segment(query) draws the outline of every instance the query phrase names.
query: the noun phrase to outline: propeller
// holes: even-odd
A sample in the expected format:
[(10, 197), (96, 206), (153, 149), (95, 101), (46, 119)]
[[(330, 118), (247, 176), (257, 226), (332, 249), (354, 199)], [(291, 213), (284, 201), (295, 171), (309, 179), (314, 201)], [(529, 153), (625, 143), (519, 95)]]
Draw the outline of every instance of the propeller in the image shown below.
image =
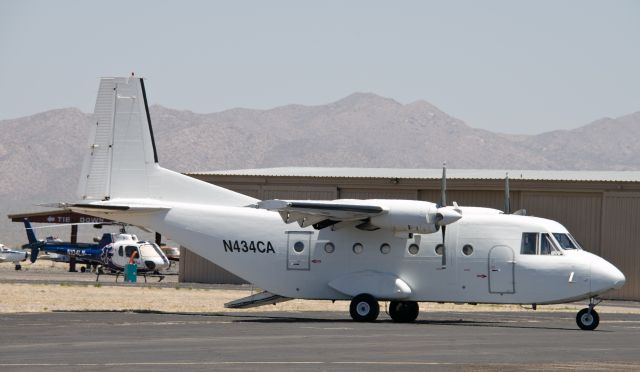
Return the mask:
[(443, 248), (442, 259), (442, 266), (446, 266), (446, 247), (445, 243), (446, 233), (446, 226), (462, 218), (461, 210), (457, 206), (453, 207), (448, 207), (444, 206), (437, 209), (436, 217), (435, 221), (436, 225), (441, 227), (442, 235), (442, 244)]
[(445, 243), (446, 237), (446, 226), (451, 223), (455, 222), (461, 218), (462, 218), (462, 211), (454, 201), (454, 207), (447, 207), (446, 202), (446, 162), (444, 162), (443, 167), (441, 183), (441, 199), (436, 212), (435, 224), (441, 228), (442, 240), (442, 268), (446, 267), (446, 247)]

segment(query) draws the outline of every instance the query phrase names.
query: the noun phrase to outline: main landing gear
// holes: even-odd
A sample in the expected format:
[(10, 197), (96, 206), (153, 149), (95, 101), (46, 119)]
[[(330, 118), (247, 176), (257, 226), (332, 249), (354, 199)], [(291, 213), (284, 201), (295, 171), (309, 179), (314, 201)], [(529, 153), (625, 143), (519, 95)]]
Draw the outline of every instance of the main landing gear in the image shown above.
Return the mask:
[(578, 312), (576, 318), (576, 322), (580, 329), (585, 330), (592, 330), (596, 329), (599, 324), (599, 314), (594, 310), (595, 306), (602, 302), (602, 299), (595, 298), (591, 298), (588, 307), (583, 309)]
[(350, 307), (350, 315), (354, 321), (363, 322), (371, 322), (376, 320), (379, 314), (379, 305), (377, 300), (372, 296), (368, 294), (361, 294), (354, 297), (351, 302)]
[(419, 313), (419, 307), (417, 302), (413, 301), (391, 301), (389, 305), (389, 314), (393, 321), (400, 323), (409, 323), (414, 321), (417, 317)]
[[(360, 294), (353, 298), (350, 305), (350, 315), (354, 321), (363, 322), (371, 322), (376, 320), (379, 314), (379, 304), (374, 296), (367, 294)], [(419, 307), (417, 302), (413, 301), (391, 301), (389, 305), (389, 314), (394, 322), (405, 323), (413, 322), (417, 317), (419, 313)]]

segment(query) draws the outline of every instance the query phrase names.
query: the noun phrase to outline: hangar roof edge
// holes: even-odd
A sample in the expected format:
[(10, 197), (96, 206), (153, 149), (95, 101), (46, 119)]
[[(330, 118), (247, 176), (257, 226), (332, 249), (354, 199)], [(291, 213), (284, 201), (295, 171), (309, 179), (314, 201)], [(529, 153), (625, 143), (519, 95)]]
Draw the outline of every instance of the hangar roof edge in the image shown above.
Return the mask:
[[(316, 167), (280, 167), (274, 168), (227, 170), (200, 172), (185, 172), (189, 175), (234, 176), (294, 177), (348, 178), (392, 178), (415, 179), (441, 179), (442, 169), (410, 169), (388, 168), (338, 168)], [(508, 172), (510, 179), (515, 180), (582, 181), (627, 182), (640, 182), (640, 171), (573, 171), (551, 170), (506, 170), (484, 169), (451, 169), (447, 168), (447, 179), (503, 179)]]

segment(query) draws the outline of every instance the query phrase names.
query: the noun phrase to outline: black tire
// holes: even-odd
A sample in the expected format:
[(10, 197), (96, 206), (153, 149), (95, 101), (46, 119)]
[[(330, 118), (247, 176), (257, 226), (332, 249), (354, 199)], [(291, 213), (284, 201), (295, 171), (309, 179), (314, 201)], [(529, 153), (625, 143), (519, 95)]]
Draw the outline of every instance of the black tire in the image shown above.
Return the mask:
[(576, 318), (576, 322), (580, 329), (585, 330), (593, 330), (597, 328), (599, 324), (599, 316), (597, 312), (592, 309), (590, 313), (588, 308), (584, 308), (578, 312)]
[(419, 311), (419, 306), (417, 302), (413, 301), (391, 301), (389, 305), (389, 314), (394, 322), (403, 323), (409, 323), (414, 321), (418, 317)]
[(85, 268), (87, 267), (82, 266), (84, 267), (81, 267), (80, 271), (83, 273), (85, 273), (87, 269)]
[(360, 294), (353, 298), (350, 305), (350, 314), (353, 320), (360, 322), (371, 322), (376, 320), (379, 314), (379, 305), (376, 299), (372, 296), (368, 294)]
[(21, 270), (21, 266), (20, 264), (16, 264), (15, 266), (15, 270), (17, 271)]

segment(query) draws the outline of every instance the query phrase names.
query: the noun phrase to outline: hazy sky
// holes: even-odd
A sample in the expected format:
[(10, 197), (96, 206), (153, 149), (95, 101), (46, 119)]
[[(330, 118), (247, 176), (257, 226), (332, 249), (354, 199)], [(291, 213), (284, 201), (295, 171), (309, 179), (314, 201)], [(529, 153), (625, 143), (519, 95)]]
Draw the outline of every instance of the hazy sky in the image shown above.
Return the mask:
[(315, 105), (334, 101), (356, 91), (376, 93), (406, 103), (423, 99), (475, 127), (510, 133), (538, 133), (554, 129), (578, 127), (605, 116), (616, 117), (640, 110), (640, 1), (216, 1), (59, 1), (0, 0), (0, 120), (28, 115), (55, 108), (74, 107), (92, 113), (99, 76), (127, 75), (132, 71), (147, 78), (149, 101), (173, 108), (208, 113), (235, 107), (268, 108), (291, 103)]

